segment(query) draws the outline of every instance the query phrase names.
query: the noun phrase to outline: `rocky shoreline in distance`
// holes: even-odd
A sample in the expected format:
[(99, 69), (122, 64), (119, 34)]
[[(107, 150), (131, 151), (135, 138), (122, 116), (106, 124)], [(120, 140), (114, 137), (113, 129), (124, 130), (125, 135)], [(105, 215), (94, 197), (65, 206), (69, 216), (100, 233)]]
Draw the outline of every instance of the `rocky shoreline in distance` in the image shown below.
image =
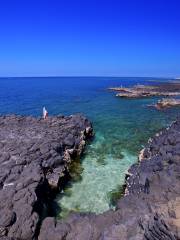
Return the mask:
[(67, 117), (62, 116), (54, 117), (50, 117), (46, 120), (38, 118), (10, 115), (8, 116), (0, 116), (0, 205), (0, 239), (19, 240), (27, 240), (38, 239), (41, 223), (44, 218), (49, 215), (48, 208), (49, 201), (52, 201), (53, 196), (63, 184), (64, 179), (68, 173), (68, 168), (71, 161), (80, 156), (84, 148), (86, 142), (92, 135), (92, 126), (88, 119), (80, 115), (74, 115)]
[(136, 85), (132, 87), (127, 88), (121, 87), (117, 87), (109, 88), (109, 90), (115, 91), (117, 92), (116, 96), (118, 97), (125, 98), (141, 98), (158, 96), (163, 97), (169, 97), (180, 96), (180, 83), (176, 82), (167, 82), (169, 83), (164, 83), (153, 85)]
[(180, 239), (180, 120), (176, 120), (169, 128), (163, 130), (150, 139), (146, 147), (141, 152), (139, 156), (139, 162), (131, 166), (126, 177), (126, 188), (124, 196), (119, 200), (115, 211), (110, 210), (102, 214), (97, 215), (90, 213), (89, 214), (77, 213), (71, 214), (66, 220), (62, 221), (49, 217), (44, 220), (40, 231), (39, 240), (126, 240), (176, 240)]

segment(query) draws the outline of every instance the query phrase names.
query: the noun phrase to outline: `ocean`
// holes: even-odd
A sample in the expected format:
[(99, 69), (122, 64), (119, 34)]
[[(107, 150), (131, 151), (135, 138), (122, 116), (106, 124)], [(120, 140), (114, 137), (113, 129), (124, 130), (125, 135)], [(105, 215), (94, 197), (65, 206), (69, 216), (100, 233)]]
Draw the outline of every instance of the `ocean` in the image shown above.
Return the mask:
[[(115, 96), (115, 92), (107, 90), (108, 87), (125, 86), (131, 86), (135, 84), (153, 84), (154, 78), (123, 78), (101, 77), (43, 77), (39, 78), (34, 77), (30, 78), (0, 78), (0, 114), (8, 114), (12, 113), (26, 115), (41, 116), (43, 105), (47, 108), (49, 115), (69, 115), (77, 113), (81, 113), (85, 115), (92, 121), (95, 134), (93, 141), (88, 144), (82, 159), (74, 163), (71, 170), (72, 179), (61, 193), (58, 194), (56, 201), (59, 206), (58, 213), (59, 217), (66, 217), (71, 211), (82, 212), (93, 212), (97, 214), (104, 212), (111, 208), (115, 208), (116, 200), (121, 194), (125, 173), (131, 165), (137, 161), (138, 153), (147, 142), (148, 138), (152, 136), (163, 127), (166, 127), (173, 120), (175, 120), (178, 113), (178, 109), (174, 108), (163, 111), (158, 111), (147, 106), (157, 101), (159, 97), (140, 99), (121, 99)], [(167, 79), (156, 79), (159, 81), (167, 81)]]

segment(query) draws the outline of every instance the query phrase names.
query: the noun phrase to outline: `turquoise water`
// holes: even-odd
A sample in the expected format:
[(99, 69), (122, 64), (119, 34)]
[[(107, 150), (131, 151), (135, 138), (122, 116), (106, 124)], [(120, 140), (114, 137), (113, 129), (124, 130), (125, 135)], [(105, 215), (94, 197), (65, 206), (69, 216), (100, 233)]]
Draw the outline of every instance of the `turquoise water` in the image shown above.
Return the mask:
[(97, 77), (65, 78), (47, 78), (0, 78), (0, 114), (13, 113), (28, 115), (40, 116), (42, 112), (42, 107), (46, 106), (50, 115), (63, 114), (83, 113), (92, 121), (95, 133), (95, 137), (93, 141), (89, 143), (81, 160), (74, 163), (71, 172), (72, 180), (66, 187), (57, 197), (57, 201), (61, 209), (58, 215), (64, 217), (71, 211), (91, 212), (102, 213), (110, 208), (114, 208), (116, 198), (120, 194), (124, 180), (125, 173), (131, 164), (137, 161), (137, 155), (139, 151), (147, 141), (148, 138), (175, 119), (178, 113), (178, 109), (176, 108), (161, 112), (146, 106), (158, 100), (158, 98), (139, 99), (135, 100), (121, 99), (116, 97), (114, 92), (107, 91), (107, 87), (124, 86), (130, 86), (137, 83), (144, 84), (149, 84), (148, 80), (155, 80), (148, 78), (101, 78)]

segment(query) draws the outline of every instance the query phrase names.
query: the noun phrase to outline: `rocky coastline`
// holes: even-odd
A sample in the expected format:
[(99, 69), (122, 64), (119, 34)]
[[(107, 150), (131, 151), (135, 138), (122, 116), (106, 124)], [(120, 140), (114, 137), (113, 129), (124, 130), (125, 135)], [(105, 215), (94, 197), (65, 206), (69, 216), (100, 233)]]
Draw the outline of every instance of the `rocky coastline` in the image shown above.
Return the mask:
[(164, 83), (153, 85), (136, 85), (132, 87), (124, 88), (126, 87), (117, 87), (109, 88), (109, 90), (116, 91), (117, 93), (116, 95), (117, 97), (134, 99), (135, 98), (141, 98), (158, 96), (163, 97), (169, 97), (180, 96), (180, 83), (174, 82), (167, 82), (169, 83)]
[(119, 200), (115, 211), (111, 210), (99, 215), (92, 214), (72, 213), (66, 220), (62, 221), (49, 217), (44, 220), (40, 231), (39, 240), (88, 240), (175, 240), (180, 239), (180, 120), (176, 120), (169, 128), (163, 130), (150, 139), (146, 147), (141, 152), (139, 158), (139, 162), (131, 166), (126, 176), (126, 187), (124, 196)]
[(40, 226), (43, 218), (50, 215), (49, 210), (49, 205), (57, 191), (61, 188), (65, 177), (67, 177), (69, 165), (74, 159), (80, 156), (84, 148), (86, 142), (92, 135), (92, 125), (86, 118), (80, 115), (74, 115), (67, 117), (62, 116), (54, 117), (50, 117), (47, 119), (11, 115), (0, 117), (0, 204), (0, 239), (23, 240), (37, 239), (39, 234)]
[(61, 116), (49, 118), (46, 120), (12, 115), (0, 117), (0, 144), (1, 148), (0, 165), (0, 238), (7, 240), (111, 240), (176, 240), (180, 239), (180, 119), (172, 123), (172, 125), (154, 136), (140, 153), (139, 158), (139, 162), (131, 166), (126, 175), (124, 196), (118, 200), (116, 210), (110, 210), (102, 214), (97, 215), (90, 213), (72, 213), (67, 219), (59, 220), (48, 214), (48, 203), (52, 200), (51, 196), (62, 186), (64, 177), (68, 174), (68, 167), (71, 161), (81, 154), (87, 140), (92, 137), (93, 132), (91, 123), (87, 119), (80, 115), (76, 115), (68, 117)]

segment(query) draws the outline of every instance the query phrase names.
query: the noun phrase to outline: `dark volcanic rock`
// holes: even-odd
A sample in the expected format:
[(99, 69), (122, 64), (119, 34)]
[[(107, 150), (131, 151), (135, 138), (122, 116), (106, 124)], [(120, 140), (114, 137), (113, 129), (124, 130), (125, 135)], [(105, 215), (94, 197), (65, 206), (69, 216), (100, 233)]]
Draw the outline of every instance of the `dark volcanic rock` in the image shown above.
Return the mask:
[(165, 129), (150, 140), (146, 148), (140, 153), (140, 162), (131, 167), (126, 177), (126, 186), (125, 195), (118, 201), (116, 211), (111, 210), (99, 215), (91, 214), (72, 214), (65, 222), (57, 221), (53, 218), (47, 218), (44, 220), (40, 231), (39, 240), (126, 240), (174, 240), (180, 239), (180, 119), (171, 125), (168, 129)]
[(68, 166), (74, 158), (80, 155), (84, 147), (86, 139), (92, 135), (92, 128), (90, 122), (85, 118), (79, 115), (67, 117), (55, 117), (44, 120), (30, 117), (12, 116), (0, 117), (0, 229), (0, 239), (9, 240), (27, 240), (34, 239), (45, 240), (163, 240), (171, 240), (180, 239), (180, 120), (174, 122), (169, 128), (164, 130), (150, 139), (146, 148), (141, 153), (139, 157), (140, 162), (131, 166), (126, 177), (126, 188), (124, 197), (119, 200), (115, 211), (110, 210), (101, 215), (89, 214), (71, 214), (67, 220), (63, 221), (57, 220), (53, 217), (47, 217), (43, 220), (50, 196), (61, 184), (62, 177), (68, 172)]
[(61, 177), (64, 176), (64, 172), (68, 170), (68, 165), (72, 160), (72, 153), (74, 158), (80, 155), (84, 147), (86, 139), (92, 135), (92, 127), (89, 121), (81, 115), (76, 115), (68, 117), (51, 117), (45, 120), (31, 117), (26, 117), (11, 115), (9, 116), (0, 116), (0, 238), (4, 239), (15, 240), (20, 239), (24, 240), (35, 239), (38, 234), (39, 226), (43, 213), (46, 208), (46, 202), (49, 197), (53, 189), (58, 189)]

